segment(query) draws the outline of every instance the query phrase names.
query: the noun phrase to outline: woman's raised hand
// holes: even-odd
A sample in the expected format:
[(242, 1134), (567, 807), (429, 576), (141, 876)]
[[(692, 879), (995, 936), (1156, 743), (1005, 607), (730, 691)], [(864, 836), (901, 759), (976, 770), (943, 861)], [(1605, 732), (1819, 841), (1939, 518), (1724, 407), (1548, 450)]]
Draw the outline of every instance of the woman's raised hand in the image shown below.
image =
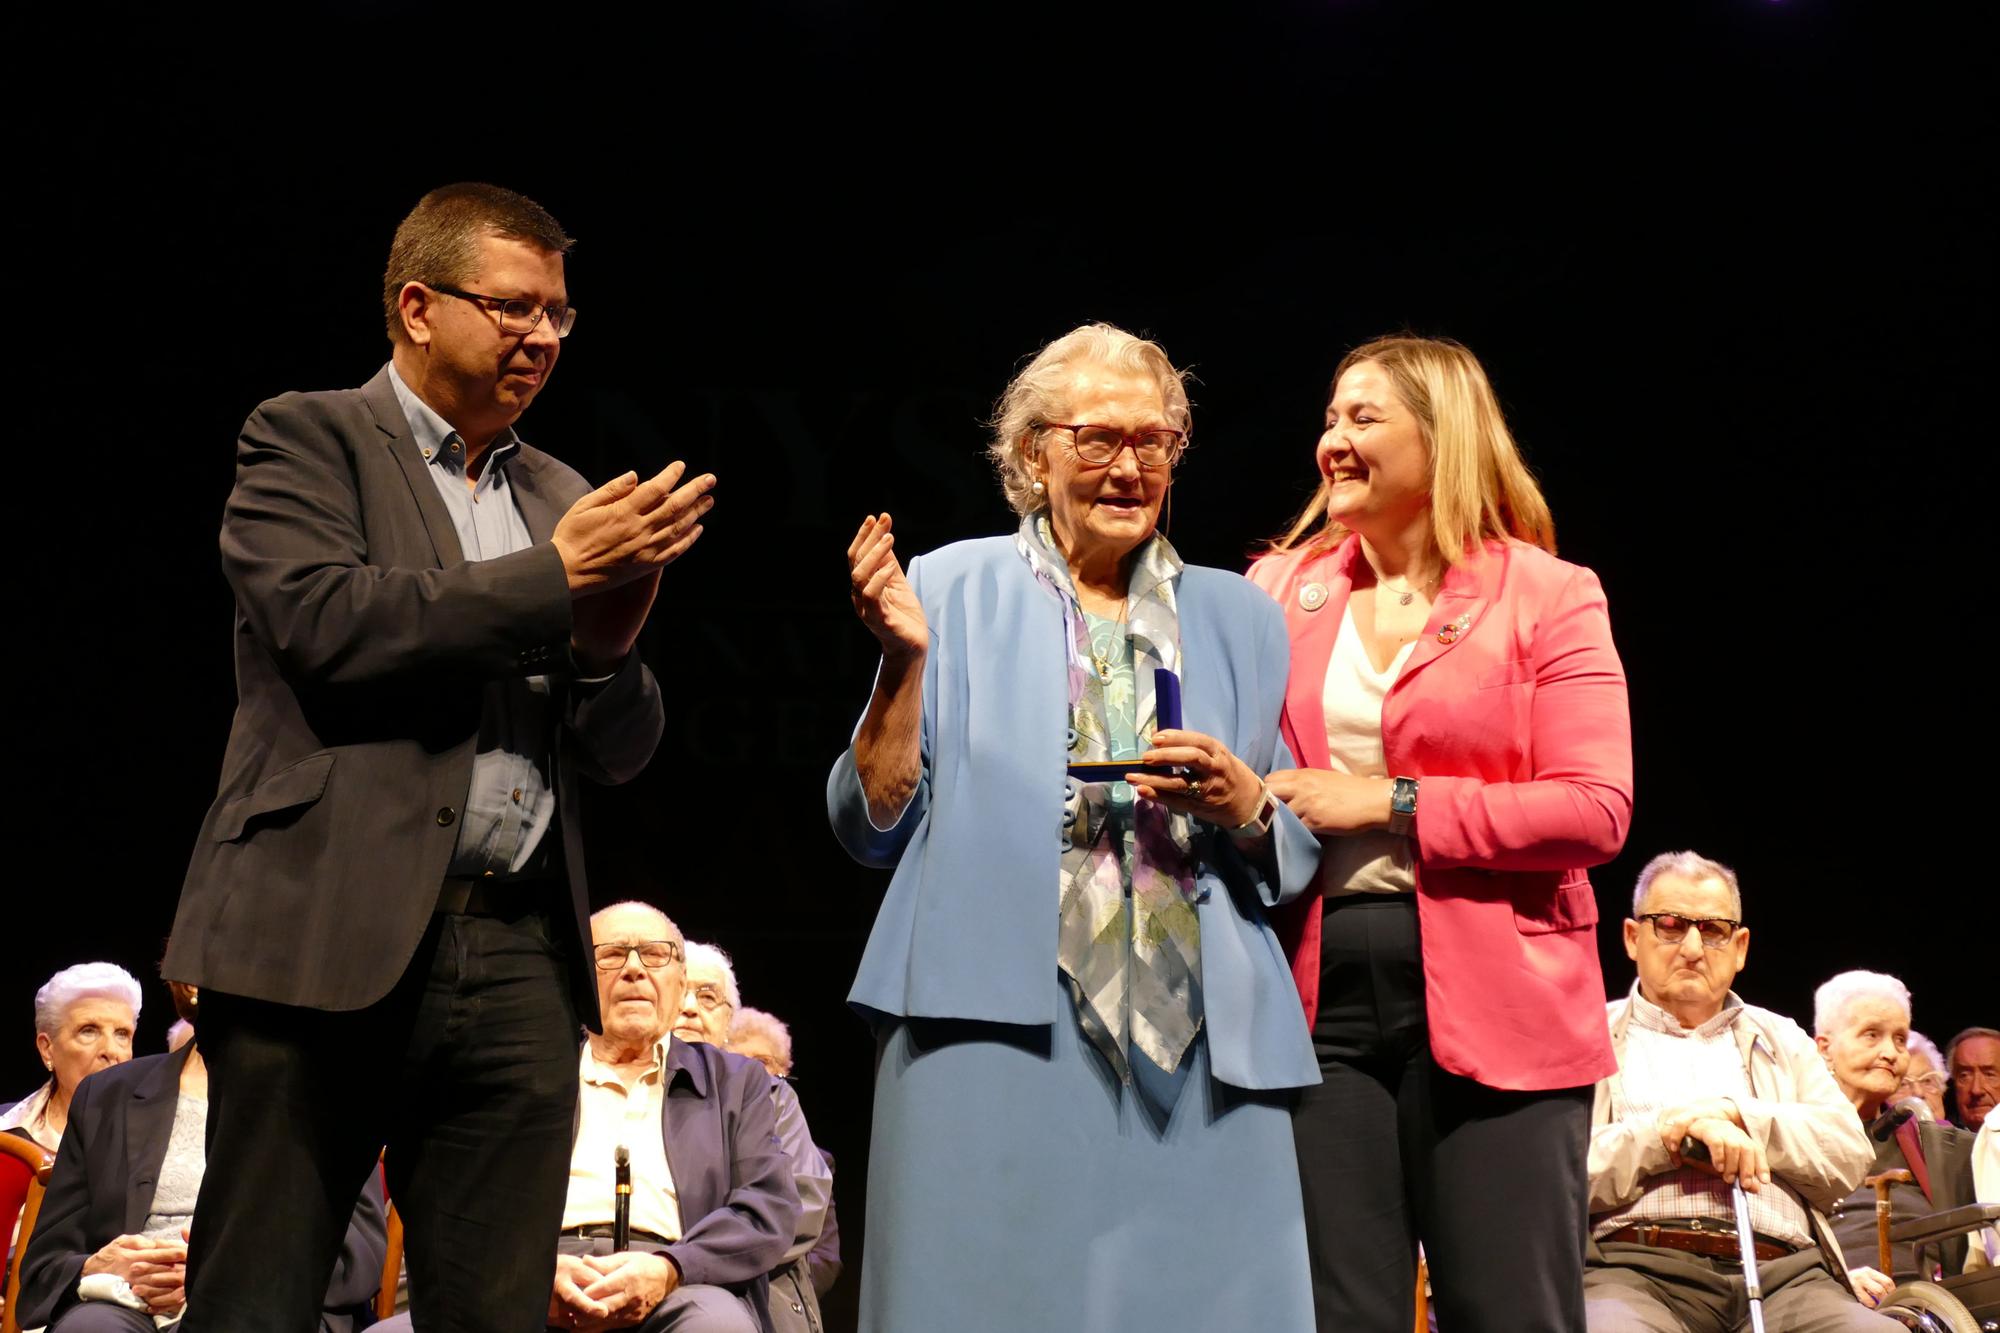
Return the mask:
[(881, 644), (885, 656), (909, 658), (926, 654), (929, 644), (927, 620), (895, 554), (891, 515), (885, 513), (865, 519), (846, 552), (850, 567), (850, 597), (856, 613)]

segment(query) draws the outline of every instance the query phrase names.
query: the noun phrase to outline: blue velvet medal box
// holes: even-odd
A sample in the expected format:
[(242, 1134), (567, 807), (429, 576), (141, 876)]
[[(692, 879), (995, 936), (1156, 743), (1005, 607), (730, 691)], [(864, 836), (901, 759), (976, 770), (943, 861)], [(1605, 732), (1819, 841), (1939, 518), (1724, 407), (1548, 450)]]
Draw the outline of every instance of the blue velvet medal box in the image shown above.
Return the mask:
[[(1136, 773), (1160, 776), (1176, 776), (1179, 771), (1175, 766), (1158, 764), (1149, 765), (1130, 760), (1113, 760), (1109, 761), (1072, 763), (1067, 766), (1068, 775), (1084, 782), (1112, 782), (1124, 780), (1127, 774)], [(1180, 729), (1183, 725), (1182, 700), (1180, 682), (1175, 672), (1165, 668), (1155, 668), (1154, 675), (1157, 702), (1156, 715), (1158, 729)]]

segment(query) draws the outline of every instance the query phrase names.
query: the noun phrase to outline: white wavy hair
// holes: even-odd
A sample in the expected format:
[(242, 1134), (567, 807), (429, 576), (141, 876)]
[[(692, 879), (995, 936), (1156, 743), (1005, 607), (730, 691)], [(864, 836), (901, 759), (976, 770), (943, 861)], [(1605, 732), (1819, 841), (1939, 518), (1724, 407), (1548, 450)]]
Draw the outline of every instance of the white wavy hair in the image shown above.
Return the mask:
[(1926, 1057), (1934, 1070), (1948, 1071), (1948, 1066), (1943, 1054), (1932, 1040), (1913, 1028), (1908, 1037), (1908, 1048), (1913, 1055), (1920, 1054)]
[(687, 941), (685, 945), (686, 967), (689, 974), (698, 966), (706, 966), (719, 970), (722, 977), (725, 999), (733, 1010), (741, 1011), (740, 992), (730, 956), (718, 946), (701, 942)]
[(1829, 1035), (1838, 1027), (1847, 1007), (1860, 998), (1874, 998), (1885, 1000), (1899, 1007), (1907, 1020), (1912, 1012), (1910, 991), (1901, 980), (1891, 975), (1863, 970), (1851, 970), (1836, 975), (1817, 988), (1814, 998), (1814, 1035)]
[(1006, 387), (993, 413), (988, 453), (999, 474), (1008, 503), (1017, 515), (1026, 516), (1047, 506), (1047, 498), (1034, 492), (1035, 477), (1029, 461), (1040, 455), (1043, 423), (1067, 417), (1067, 403), (1079, 368), (1092, 364), (1151, 378), (1157, 383), (1169, 426), (1191, 436), (1191, 410), (1185, 386), (1186, 372), (1174, 367), (1162, 346), (1106, 323), (1090, 323), (1072, 330), (1043, 347)]
[(35, 998), (35, 1030), (38, 1035), (54, 1036), (60, 1029), (70, 1007), (85, 998), (107, 998), (122, 1001), (130, 1007), (136, 1020), (142, 1008), (142, 989), (132, 974), (115, 964), (107, 962), (86, 962), (56, 972), (37, 992)]
[(736, 1010), (728, 1036), (729, 1049), (735, 1050), (739, 1042), (755, 1035), (762, 1035), (769, 1041), (781, 1065), (788, 1073), (793, 1064), (793, 1045), (788, 1026), (773, 1014), (753, 1007), (741, 1007)]

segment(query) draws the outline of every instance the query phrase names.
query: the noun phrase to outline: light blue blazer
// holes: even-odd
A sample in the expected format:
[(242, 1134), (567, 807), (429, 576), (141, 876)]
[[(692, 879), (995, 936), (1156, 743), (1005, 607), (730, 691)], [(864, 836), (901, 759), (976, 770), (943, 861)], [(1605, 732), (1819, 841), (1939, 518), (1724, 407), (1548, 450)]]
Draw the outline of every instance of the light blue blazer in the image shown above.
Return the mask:
[[(923, 683), (922, 777), (895, 827), (878, 831), (870, 820), (850, 747), (827, 780), (828, 811), (836, 835), (856, 861), (895, 870), (866, 948), (849, 1003), (882, 1015), (1047, 1025), (1057, 1020), (1058, 899), (1068, 728), (1066, 630), (1060, 601), (1037, 582), (1009, 536), (955, 543), (911, 561), (907, 575), (926, 613), (931, 639)], [(1204, 1008), (1214, 1077), (1246, 1089), (1277, 1089), (1320, 1081), (1295, 983), (1263, 910), (1305, 892), (1316, 870), (1320, 845), (1287, 809), (1274, 827), (1278, 876), (1274, 884), (1219, 832), (1205, 839), (1197, 880)], [(1237, 574), (1188, 565), (1177, 583), (1185, 725), (1218, 738), (1260, 774), (1294, 765), (1277, 732), (1290, 660), (1283, 615), (1267, 595)]]

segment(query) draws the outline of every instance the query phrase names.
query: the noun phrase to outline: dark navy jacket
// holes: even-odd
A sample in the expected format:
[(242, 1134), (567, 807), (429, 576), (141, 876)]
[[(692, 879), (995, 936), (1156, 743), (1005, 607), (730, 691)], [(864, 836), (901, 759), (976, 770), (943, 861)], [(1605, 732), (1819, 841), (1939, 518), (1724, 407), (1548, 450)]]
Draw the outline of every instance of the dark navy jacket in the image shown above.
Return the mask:
[[(145, 1056), (92, 1074), (78, 1084), (41, 1211), (21, 1264), (20, 1323), (25, 1329), (46, 1325), (78, 1302), (76, 1289), (85, 1260), (118, 1236), (139, 1233), (150, 1211), (177, 1109), (179, 1082), (192, 1045), (171, 1054)], [(386, 1256), (386, 1212), (379, 1175), (371, 1175), (354, 1211), (328, 1290), (321, 1322), (322, 1333), (350, 1333), (378, 1290)]]

